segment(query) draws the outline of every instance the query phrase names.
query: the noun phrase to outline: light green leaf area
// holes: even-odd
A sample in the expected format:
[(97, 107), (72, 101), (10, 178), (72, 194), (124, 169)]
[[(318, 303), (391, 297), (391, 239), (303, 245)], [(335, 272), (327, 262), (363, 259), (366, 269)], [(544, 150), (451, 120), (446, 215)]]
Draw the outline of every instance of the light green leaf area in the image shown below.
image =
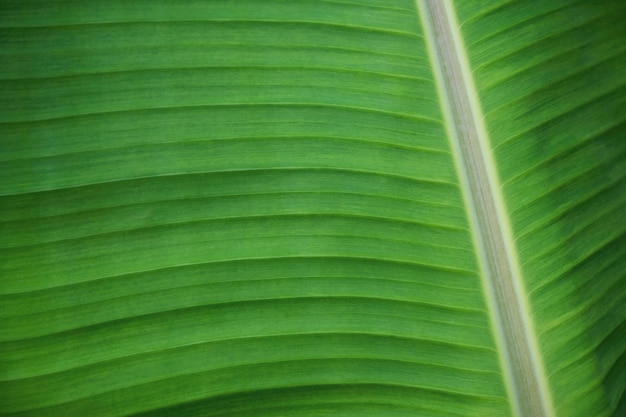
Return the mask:
[[(345, 416), (504, 417), (516, 414), (516, 400), (484, 276), (483, 256), (455, 146), (444, 93), (420, 7), (414, 0), (289, 0), (150, 1), (6, 0), (0, 10), (0, 415), (19, 417)], [(626, 76), (626, 8), (619, 2), (554, 2), (458, 2), (454, 4), (490, 142), (538, 344), (557, 417), (617, 416), (626, 411), (626, 213)]]

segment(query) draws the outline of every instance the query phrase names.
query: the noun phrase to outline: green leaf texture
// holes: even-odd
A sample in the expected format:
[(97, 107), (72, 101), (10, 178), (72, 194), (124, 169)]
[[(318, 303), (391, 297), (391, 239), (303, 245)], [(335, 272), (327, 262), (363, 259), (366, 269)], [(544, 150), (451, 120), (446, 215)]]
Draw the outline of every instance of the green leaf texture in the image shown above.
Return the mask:
[[(480, 246), (445, 104), (454, 98), (443, 93), (421, 10), (413, 0), (283, 0), (147, 1), (5, 0), (0, 6), (0, 387), (0, 415), (19, 417), (346, 416), (503, 417), (516, 414), (515, 398), (484, 278)], [(575, 1), (455, 1), (454, 6), (489, 139), (539, 349), (557, 417), (619, 416), (626, 412), (626, 163), (626, 52), (626, 9), (620, 1)]]
[(626, 230), (626, 97), (626, 49), (625, 4), (619, 1), (593, 2), (554, 1), (538, 3), (485, 4), (481, 9), (457, 0), (459, 17), (478, 90), (515, 236), (522, 269), (557, 413), (562, 416), (619, 415), (626, 413), (626, 326), (625, 234)]

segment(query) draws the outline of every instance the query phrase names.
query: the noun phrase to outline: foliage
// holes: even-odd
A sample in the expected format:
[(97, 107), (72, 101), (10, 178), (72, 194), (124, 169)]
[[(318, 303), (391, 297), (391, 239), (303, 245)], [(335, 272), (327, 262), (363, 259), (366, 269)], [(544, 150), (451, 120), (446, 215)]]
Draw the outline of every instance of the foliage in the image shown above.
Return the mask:
[[(435, 72), (416, 3), (408, 0), (262, 0), (177, 2), (172, 0), (32, 1), (6, 0), (0, 8), (0, 99), (1, 103), (0, 208), (2, 223), (0, 269), (0, 414), (25, 416), (506, 416), (513, 412), (497, 332), (485, 292), (474, 233), (456, 163)], [(626, 376), (626, 220), (625, 9), (621, 1), (585, 2), (564, 1), (512, 2), (495, 1), (454, 3), (489, 136), (556, 413), (559, 417), (624, 415)]]

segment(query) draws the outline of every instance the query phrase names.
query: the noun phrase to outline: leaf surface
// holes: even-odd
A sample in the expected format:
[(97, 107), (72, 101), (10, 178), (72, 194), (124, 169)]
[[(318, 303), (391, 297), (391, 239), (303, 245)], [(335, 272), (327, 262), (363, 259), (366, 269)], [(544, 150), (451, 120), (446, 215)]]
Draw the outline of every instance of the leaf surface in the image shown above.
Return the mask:
[[(459, 154), (446, 91), (422, 4), (406, 0), (173, 2), (168, 0), (83, 2), (79, 1), (5, 1), (0, 9), (0, 121), (2, 131), (0, 161), (0, 321), (0, 414), (10, 416), (425, 416), (506, 416), (518, 413), (520, 399), (513, 383), (498, 313), (491, 296), (475, 212)], [(523, 301), (527, 303), (533, 337), (556, 416), (619, 416), (625, 406), (626, 370), (624, 212), (626, 208), (624, 113), (624, 8), (619, 1), (599, 4), (555, 0), (543, 2), (448, 2), (476, 92), (475, 110), (485, 129), (496, 195), (503, 203), (510, 248), (518, 259)]]

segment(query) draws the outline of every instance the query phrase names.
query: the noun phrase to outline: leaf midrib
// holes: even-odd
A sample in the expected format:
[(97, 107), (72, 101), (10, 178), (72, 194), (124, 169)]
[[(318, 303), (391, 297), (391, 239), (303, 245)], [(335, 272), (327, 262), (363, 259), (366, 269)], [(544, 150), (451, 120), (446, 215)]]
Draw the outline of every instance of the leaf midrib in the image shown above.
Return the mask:
[(433, 69), (438, 82), (444, 115), (448, 125), (448, 132), (461, 183), (479, 260), (485, 293), (513, 412), (519, 416), (549, 417), (554, 415), (552, 401), (533, 323), (529, 311), (529, 307), (507, 213), (477, 92), (473, 84), (472, 75), (460, 31), (460, 27), (454, 15), (453, 5), (449, 1), (431, 0), (420, 0), (418, 4), (427, 36)]

